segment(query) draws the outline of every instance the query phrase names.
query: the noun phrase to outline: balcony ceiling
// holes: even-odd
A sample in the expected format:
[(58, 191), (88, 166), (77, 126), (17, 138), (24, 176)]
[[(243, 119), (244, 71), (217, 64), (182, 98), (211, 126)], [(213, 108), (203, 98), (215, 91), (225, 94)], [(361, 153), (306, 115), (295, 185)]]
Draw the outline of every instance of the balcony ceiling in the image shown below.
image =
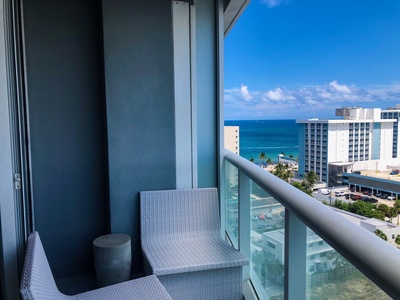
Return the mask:
[(250, 0), (231, 0), (226, 3), (224, 11), (224, 34), (226, 37), (231, 28), (232, 28), (236, 21), (249, 3), (250, 3)]

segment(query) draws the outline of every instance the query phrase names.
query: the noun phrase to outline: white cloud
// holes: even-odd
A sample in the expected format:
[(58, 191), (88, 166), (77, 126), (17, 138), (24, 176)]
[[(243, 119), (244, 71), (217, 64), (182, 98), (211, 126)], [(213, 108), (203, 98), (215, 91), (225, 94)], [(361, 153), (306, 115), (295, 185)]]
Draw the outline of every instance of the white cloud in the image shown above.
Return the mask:
[(335, 80), (331, 82), (330, 81), (329, 85), (332, 89), (340, 93), (351, 94), (352, 92), (348, 86), (344, 85), (342, 85), (338, 84), (336, 80)]
[(286, 0), (261, 0), (261, 3), (263, 3), (267, 5), (267, 7), (272, 8), (272, 7), (276, 7), (283, 4), (287, 4), (289, 2)]
[(253, 97), (248, 90), (248, 87), (244, 85), (241, 85), (240, 91), (242, 99), (246, 101), (250, 101), (254, 98)]
[(276, 89), (272, 91), (273, 90), (267, 91), (264, 95), (263, 100), (266, 101), (271, 100), (276, 101), (280, 101), (295, 100), (295, 96), (294, 98), (290, 93), (286, 92), (285, 92), (280, 88), (276, 88)]
[(375, 87), (374, 89), (363, 89), (353, 85), (340, 84), (336, 79), (324, 85), (308, 86), (296, 89), (290, 89), (282, 87), (278, 87), (274, 89), (261, 90), (249, 92), (249, 86), (243, 85), (239, 88), (234, 88), (225, 90), (225, 111), (227, 119), (283, 118), (334, 117), (335, 109), (346, 106), (379, 107), (377, 108), (395, 107), (396, 101), (400, 103), (400, 85), (391, 85)]
[(283, 94), (282, 89), (278, 88), (276, 89), (274, 90), (276, 91), (271, 91), (271, 90), (265, 93), (265, 96), (270, 99), (273, 100), (282, 100), (283, 98)]

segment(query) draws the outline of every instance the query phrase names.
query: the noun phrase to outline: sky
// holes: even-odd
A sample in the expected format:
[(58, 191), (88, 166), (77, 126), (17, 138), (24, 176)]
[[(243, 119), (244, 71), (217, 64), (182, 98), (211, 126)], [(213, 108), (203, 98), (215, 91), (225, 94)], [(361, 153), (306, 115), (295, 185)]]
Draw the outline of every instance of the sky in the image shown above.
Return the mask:
[(252, 0), (225, 39), (224, 46), (224, 112), (226, 120), (334, 118), (336, 109), (345, 106), (375, 107), (385, 109), (400, 104), (400, 0), (394, 0), (334, 0)]

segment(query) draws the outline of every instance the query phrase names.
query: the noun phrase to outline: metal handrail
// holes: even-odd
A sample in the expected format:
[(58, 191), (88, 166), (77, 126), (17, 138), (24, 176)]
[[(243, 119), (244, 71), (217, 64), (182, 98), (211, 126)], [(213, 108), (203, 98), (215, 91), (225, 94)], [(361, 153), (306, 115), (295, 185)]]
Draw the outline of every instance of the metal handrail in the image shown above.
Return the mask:
[(247, 160), (225, 149), (224, 159), (243, 172), (253, 181), (277, 200), (306, 225), (332, 246), (336, 250), (373, 282), (389, 295), (395, 299), (400, 298), (400, 274), (399, 270), (400, 262), (400, 251), (391, 245), (359, 226), (353, 223), (342, 216), (329, 207), (323, 204), (291, 185), (266, 171)]

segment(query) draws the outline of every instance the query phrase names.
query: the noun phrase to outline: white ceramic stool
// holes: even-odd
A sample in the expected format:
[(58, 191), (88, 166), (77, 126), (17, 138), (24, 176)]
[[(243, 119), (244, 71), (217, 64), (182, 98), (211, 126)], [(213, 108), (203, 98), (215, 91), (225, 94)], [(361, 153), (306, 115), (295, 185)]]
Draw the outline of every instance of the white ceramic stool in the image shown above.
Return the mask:
[(103, 287), (129, 280), (130, 279), (131, 263), (131, 240), (129, 236), (125, 234), (107, 234), (97, 238), (93, 241), (94, 261), (97, 279), (99, 287)]

